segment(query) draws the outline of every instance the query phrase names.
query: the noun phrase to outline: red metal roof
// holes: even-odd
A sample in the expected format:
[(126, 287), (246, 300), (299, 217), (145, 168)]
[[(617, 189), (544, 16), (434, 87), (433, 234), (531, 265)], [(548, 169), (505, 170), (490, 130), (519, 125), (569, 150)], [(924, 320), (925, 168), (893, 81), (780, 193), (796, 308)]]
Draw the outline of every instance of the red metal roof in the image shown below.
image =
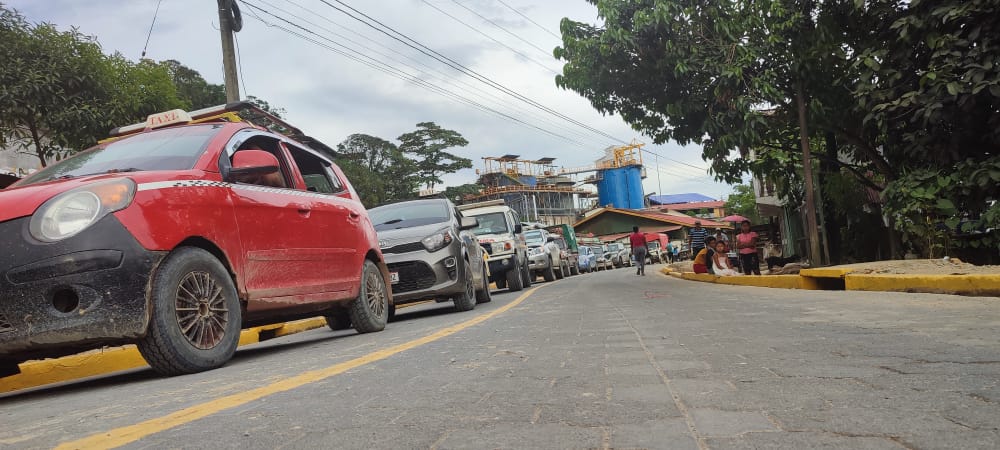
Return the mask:
[(606, 213), (622, 214), (627, 215), (655, 220), (675, 225), (679, 225), (685, 227), (693, 227), (695, 222), (701, 222), (702, 226), (706, 228), (714, 228), (733, 229), (732, 224), (723, 223), (710, 220), (681, 215), (676, 215), (658, 212), (637, 210), (621, 209), (608, 207), (574, 224), (574, 228), (597, 217)]
[(675, 204), (663, 205), (655, 209), (658, 210), (668, 210), (683, 211), (699, 209), (711, 209), (724, 207), (725, 203), (724, 201), (704, 201), (702, 202), (683, 203)]

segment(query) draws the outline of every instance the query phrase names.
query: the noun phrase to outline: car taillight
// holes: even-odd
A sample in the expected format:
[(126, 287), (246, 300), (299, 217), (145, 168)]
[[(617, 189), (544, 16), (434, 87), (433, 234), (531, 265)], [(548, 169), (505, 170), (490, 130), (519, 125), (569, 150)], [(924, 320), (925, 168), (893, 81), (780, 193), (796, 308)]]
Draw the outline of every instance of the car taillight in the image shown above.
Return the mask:
[(513, 247), (511, 243), (510, 242), (506, 242), (504, 247), (506, 251), (507, 250), (511, 250)]

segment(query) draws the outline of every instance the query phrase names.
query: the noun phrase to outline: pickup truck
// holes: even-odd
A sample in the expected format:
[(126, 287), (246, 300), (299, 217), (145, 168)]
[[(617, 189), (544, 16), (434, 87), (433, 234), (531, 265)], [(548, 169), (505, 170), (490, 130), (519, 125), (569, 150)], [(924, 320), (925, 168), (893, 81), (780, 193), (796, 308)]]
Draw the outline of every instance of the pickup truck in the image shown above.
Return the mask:
[(571, 275), (577, 275), (580, 273), (579, 254), (579, 246), (574, 229), (570, 225), (564, 224), (557, 225), (546, 227), (546, 230), (556, 237), (556, 242), (559, 246), (562, 252), (562, 259), (564, 263), (564, 274)]

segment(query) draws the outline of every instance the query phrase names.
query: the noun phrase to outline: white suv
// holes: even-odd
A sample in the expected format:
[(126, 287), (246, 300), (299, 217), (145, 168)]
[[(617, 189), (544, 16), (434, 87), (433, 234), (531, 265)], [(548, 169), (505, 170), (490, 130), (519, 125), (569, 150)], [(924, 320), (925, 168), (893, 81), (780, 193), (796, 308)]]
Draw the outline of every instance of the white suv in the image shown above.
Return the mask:
[(507, 288), (511, 291), (518, 291), (530, 286), (532, 278), (529, 272), (528, 251), (517, 212), (504, 204), (503, 199), (473, 204), (462, 205), (458, 207), (463, 216), (477, 218), (479, 226), (471, 231), (477, 236), (480, 244), (487, 252), (490, 275), (490, 281), (496, 283), (497, 288)]

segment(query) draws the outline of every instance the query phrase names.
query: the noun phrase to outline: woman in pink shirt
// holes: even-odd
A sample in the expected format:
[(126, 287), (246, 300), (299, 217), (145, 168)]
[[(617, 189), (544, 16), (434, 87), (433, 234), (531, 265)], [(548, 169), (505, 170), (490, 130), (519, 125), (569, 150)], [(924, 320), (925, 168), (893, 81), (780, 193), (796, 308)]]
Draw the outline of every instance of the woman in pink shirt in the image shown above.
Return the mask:
[(751, 231), (751, 224), (749, 220), (744, 220), (741, 224), (741, 232), (736, 237), (740, 261), (744, 274), (748, 275), (753, 274), (760, 275), (759, 263), (759, 257), (757, 251), (757, 245), (758, 237), (757, 233)]

